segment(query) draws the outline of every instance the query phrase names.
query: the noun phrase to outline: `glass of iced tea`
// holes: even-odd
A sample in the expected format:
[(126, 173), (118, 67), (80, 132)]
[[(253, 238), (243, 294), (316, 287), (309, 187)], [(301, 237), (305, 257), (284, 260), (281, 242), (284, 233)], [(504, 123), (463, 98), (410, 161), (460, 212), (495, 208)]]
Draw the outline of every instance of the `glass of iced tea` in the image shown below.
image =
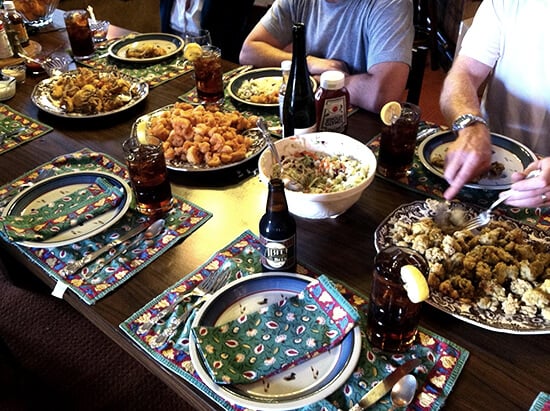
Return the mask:
[(148, 215), (157, 215), (164, 214), (172, 208), (172, 194), (161, 140), (152, 136), (132, 136), (123, 142), (122, 146), (124, 151), (125, 157), (129, 172), (131, 185), (133, 189), (136, 199), (137, 210), (142, 213)]
[(380, 251), (375, 258), (371, 292), (368, 311), (366, 334), (372, 347), (389, 352), (403, 352), (409, 349), (416, 337), (422, 303), (413, 303), (410, 299), (401, 278), (401, 267), (405, 265), (413, 265), (426, 275), (428, 271), (428, 265), (424, 257), (414, 250), (405, 247), (391, 246)]
[(64, 13), (64, 19), (73, 55), (76, 60), (83, 60), (89, 58), (94, 54), (94, 47), (92, 33), (88, 22), (89, 16), (87, 11), (83, 9), (79, 9), (77, 10), (69, 10)]
[(378, 171), (381, 175), (395, 179), (401, 178), (405, 176), (410, 172), (414, 157), (418, 127), (421, 115), (421, 111), (418, 106), (404, 101), (401, 105), (401, 115), (393, 120), (391, 125), (384, 124), (381, 131), (379, 155), (378, 156)]
[(194, 69), (197, 94), (200, 102), (208, 104), (221, 104), (224, 99), (224, 95), (223, 72), (221, 56), (221, 50), (217, 47), (210, 45), (202, 45), (202, 54), (193, 60)]

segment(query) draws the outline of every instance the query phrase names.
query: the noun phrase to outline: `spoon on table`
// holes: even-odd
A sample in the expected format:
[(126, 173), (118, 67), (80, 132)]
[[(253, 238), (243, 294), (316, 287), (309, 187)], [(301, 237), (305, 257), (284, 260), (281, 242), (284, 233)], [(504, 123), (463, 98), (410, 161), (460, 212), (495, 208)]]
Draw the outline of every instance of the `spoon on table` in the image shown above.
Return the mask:
[(417, 387), (417, 381), (415, 377), (411, 374), (407, 374), (400, 379), (393, 387), (390, 395), (392, 406), (390, 411), (399, 408), (408, 406), (412, 401), (415, 395)]
[[(268, 128), (264, 118), (260, 116), (257, 120), (257, 125), (265, 139), (273, 156), (273, 160), (278, 164), (280, 173), (282, 170), (282, 164), (281, 159)], [(282, 178), (285, 188), (294, 191), (303, 191), (303, 186), (299, 182), (292, 180), (287, 177)]]
[(153, 223), (143, 232), (135, 237), (126, 247), (122, 248), (105, 259), (100, 259), (95, 267), (87, 272), (88, 273), (82, 275), (82, 279), (88, 280), (104, 268), (108, 264), (116, 258), (124, 254), (133, 248), (139, 243), (144, 240), (149, 240), (154, 238), (160, 234), (164, 230), (165, 226), (165, 219), (159, 219)]

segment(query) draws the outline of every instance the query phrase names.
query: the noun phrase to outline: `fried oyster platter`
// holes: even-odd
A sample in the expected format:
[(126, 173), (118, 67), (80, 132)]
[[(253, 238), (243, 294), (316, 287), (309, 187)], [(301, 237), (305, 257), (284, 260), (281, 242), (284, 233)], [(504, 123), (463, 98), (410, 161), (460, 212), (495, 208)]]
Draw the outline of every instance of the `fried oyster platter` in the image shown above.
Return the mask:
[(375, 232), (375, 244), (378, 250), (392, 244), (413, 248), (424, 255), (429, 265), (428, 281), (431, 291), (430, 304), (465, 321), (491, 330), (510, 333), (525, 333), (529, 334), (550, 333), (550, 237), (544, 232), (533, 227), (503, 216), (495, 216), (487, 226), (471, 232), (460, 229), (461, 224), (482, 210), (459, 203), (452, 203), (451, 207), (460, 208), (461, 222), (455, 222), (455, 226), (443, 223), (436, 213), (438, 201), (429, 199), (423, 202), (417, 202), (401, 206), (385, 219)]
[(238, 111), (231, 111), (181, 102), (176, 102), (137, 119), (134, 125), (133, 133), (144, 135), (152, 135), (163, 141), (164, 152), (168, 167), (175, 170), (188, 171), (210, 171), (228, 168), (242, 163), (259, 154), (267, 144), (256, 126), (257, 117), (244, 115)]
[(138, 81), (126, 75), (115, 69), (109, 70), (97, 70), (81, 67), (80, 68), (46, 79), (37, 84), (31, 96), (32, 101), (40, 108), (49, 113), (64, 117), (92, 117), (108, 115), (128, 109), (137, 104), (147, 97), (149, 90), (148, 83)]

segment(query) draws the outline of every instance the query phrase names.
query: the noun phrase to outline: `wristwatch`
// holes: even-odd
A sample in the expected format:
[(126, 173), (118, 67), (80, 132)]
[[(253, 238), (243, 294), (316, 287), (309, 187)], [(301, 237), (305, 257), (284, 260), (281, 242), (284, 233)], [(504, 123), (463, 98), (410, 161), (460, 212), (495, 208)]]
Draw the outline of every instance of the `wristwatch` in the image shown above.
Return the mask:
[(456, 118), (452, 124), (452, 129), (455, 133), (465, 128), (474, 124), (479, 123), (483, 124), (488, 127), (487, 121), (482, 117), (471, 114), (464, 114)]

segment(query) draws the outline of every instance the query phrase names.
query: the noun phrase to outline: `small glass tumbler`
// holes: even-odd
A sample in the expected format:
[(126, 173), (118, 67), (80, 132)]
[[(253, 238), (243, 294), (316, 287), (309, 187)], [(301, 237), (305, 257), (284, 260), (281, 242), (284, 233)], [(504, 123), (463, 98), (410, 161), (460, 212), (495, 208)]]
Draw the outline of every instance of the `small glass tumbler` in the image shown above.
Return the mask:
[(172, 208), (172, 194), (164, 154), (162, 141), (156, 137), (150, 136), (133, 136), (124, 141), (122, 145), (130, 177), (130, 182), (133, 189), (136, 201), (136, 207), (139, 212), (148, 215), (160, 215), (165, 213)]
[(184, 33), (184, 44), (195, 43), (203, 46), (212, 44), (211, 36), (209, 30), (205, 29), (200, 29), (197, 33), (189, 32)]
[(110, 26), (110, 22), (106, 20), (95, 20), (89, 19), (89, 25), (92, 32), (92, 39), (94, 43), (100, 43), (106, 41), (108, 32)]
[(223, 71), (221, 55), (221, 51), (218, 47), (207, 45), (202, 47), (202, 55), (193, 61), (197, 94), (198, 98), (201, 103), (212, 104), (223, 104), (224, 96)]
[(378, 171), (381, 175), (395, 179), (403, 178), (410, 173), (413, 162), (416, 145), (416, 140), (421, 114), (420, 108), (416, 105), (404, 101), (401, 105), (401, 114), (399, 118), (395, 119), (392, 125), (383, 125), (381, 131), (379, 155), (378, 156)]
[(371, 292), (368, 311), (366, 333), (371, 346), (384, 351), (398, 353), (404, 352), (410, 348), (416, 338), (422, 303), (414, 303), (410, 300), (402, 282), (400, 272), (401, 267), (405, 265), (413, 265), (426, 275), (428, 270), (428, 265), (424, 257), (414, 250), (406, 247), (391, 246), (380, 251), (375, 258)]
[(76, 60), (84, 60), (91, 57), (95, 50), (92, 38), (92, 32), (88, 23), (89, 17), (88, 12), (82, 8), (77, 10), (69, 10), (64, 13), (64, 19), (73, 55)]

